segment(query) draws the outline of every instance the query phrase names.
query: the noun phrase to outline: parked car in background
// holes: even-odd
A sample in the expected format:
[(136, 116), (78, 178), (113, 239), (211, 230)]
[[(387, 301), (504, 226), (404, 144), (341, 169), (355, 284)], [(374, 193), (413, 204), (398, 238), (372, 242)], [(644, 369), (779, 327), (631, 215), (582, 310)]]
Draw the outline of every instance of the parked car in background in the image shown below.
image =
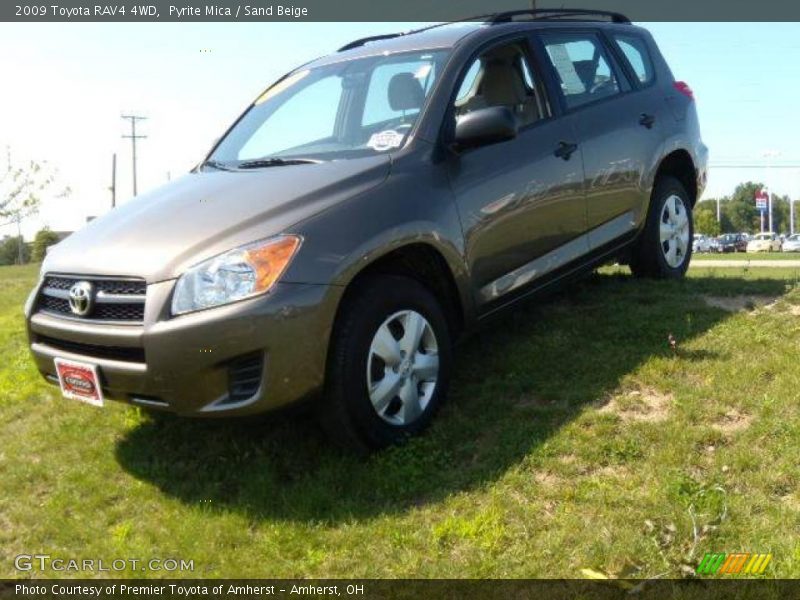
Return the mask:
[(710, 238), (702, 234), (695, 234), (693, 240), (693, 245), (692, 245), (694, 253), (705, 253), (709, 252), (710, 246)]
[(717, 245), (716, 250), (721, 253), (740, 252), (745, 252), (747, 248), (747, 241), (742, 236), (742, 234), (734, 233), (730, 233), (728, 234), (724, 234), (717, 239)]
[(745, 243), (749, 241), (751, 239), (752, 235), (746, 232), (739, 233), (739, 234), (745, 242)]
[(800, 252), (800, 234), (793, 234), (786, 239), (782, 245), (782, 252)]
[(748, 243), (746, 248), (747, 252), (777, 252), (781, 251), (781, 243), (777, 235), (773, 232), (763, 232), (755, 235)]
[(716, 253), (720, 252), (720, 246), (719, 239), (715, 237), (710, 237), (708, 243), (709, 247), (708, 250), (709, 252)]

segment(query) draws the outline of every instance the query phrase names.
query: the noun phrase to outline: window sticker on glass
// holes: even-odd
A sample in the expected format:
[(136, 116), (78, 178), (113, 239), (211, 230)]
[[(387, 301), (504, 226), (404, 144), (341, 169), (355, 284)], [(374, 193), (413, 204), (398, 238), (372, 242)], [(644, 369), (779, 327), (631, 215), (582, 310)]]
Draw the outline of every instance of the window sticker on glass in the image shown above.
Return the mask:
[(385, 151), (390, 149), (399, 147), (404, 139), (404, 135), (394, 130), (385, 130), (372, 135), (367, 143), (367, 146), (377, 151)]

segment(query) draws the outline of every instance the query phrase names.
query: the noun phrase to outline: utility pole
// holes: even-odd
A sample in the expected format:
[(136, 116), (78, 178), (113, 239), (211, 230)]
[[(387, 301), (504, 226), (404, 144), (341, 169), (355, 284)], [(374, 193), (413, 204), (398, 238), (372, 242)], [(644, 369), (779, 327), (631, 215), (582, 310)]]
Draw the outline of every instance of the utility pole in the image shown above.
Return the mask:
[(131, 127), (131, 135), (122, 135), (122, 138), (131, 139), (132, 146), (133, 190), (133, 195), (137, 196), (137, 164), (136, 143), (137, 139), (145, 139), (147, 136), (136, 134), (136, 122), (140, 120), (145, 120), (147, 117), (134, 115), (121, 115), (121, 118), (125, 119), (129, 119)]
[(112, 153), (112, 164), (111, 185), (109, 189), (111, 193), (111, 205), (112, 209), (115, 208), (116, 202), (116, 153)]

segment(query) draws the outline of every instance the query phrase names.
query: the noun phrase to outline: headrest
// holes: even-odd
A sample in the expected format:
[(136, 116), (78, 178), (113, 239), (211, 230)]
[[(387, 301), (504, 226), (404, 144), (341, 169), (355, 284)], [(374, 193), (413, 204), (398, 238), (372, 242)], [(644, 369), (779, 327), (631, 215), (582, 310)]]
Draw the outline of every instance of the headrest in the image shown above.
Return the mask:
[(423, 103), (425, 95), (421, 83), (416, 79), (412, 73), (406, 72), (395, 74), (390, 81), (388, 89), (389, 103), (392, 110), (397, 111), (420, 109)]

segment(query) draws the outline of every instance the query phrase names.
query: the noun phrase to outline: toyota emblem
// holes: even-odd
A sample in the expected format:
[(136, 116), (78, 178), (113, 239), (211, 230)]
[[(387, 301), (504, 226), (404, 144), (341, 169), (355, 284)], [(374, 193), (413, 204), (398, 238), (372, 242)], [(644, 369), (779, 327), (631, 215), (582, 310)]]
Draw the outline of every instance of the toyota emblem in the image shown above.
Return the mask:
[(80, 281), (73, 284), (69, 290), (69, 305), (72, 313), (78, 316), (86, 316), (92, 309), (94, 298), (94, 292), (93, 285), (87, 281)]

